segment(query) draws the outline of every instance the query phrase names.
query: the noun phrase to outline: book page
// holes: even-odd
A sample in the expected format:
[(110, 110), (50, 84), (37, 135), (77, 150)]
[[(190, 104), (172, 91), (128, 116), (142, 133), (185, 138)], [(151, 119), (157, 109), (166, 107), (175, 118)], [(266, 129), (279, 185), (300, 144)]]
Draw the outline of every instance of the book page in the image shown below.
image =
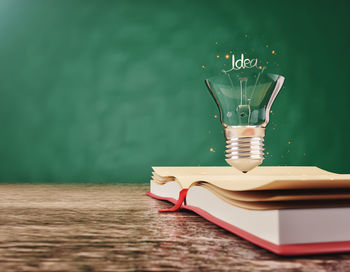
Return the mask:
[(268, 167), (258, 167), (247, 173), (242, 173), (232, 167), (153, 167), (154, 172), (166, 182), (166, 180), (174, 180), (180, 184), (182, 188), (188, 188), (193, 184), (197, 182), (204, 181), (223, 189), (235, 191), (266, 190), (318, 189), (325, 188), (350, 188), (350, 175), (332, 173), (316, 167), (292, 167), (288, 166)]
[(239, 201), (252, 202), (266, 202), (289, 201), (314, 200), (346, 199), (350, 199), (350, 189), (343, 188), (337, 189), (321, 189), (291, 190), (269, 190), (247, 191), (234, 191), (222, 189), (209, 183), (204, 182), (194, 185), (197, 186), (201, 186), (214, 193), (221, 197)]

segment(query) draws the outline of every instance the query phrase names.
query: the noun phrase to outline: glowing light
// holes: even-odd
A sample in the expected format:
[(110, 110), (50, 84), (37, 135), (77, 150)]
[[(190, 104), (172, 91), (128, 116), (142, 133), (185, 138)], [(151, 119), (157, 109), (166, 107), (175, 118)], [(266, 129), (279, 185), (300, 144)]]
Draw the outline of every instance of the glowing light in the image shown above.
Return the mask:
[(276, 53), (275, 50), (272, 50), (272, 54), (275, 54)]
[(204, 69), (206, 68), (205, 65), (200, 66)]
[(229, 59), (230, 57), (227, 53), (225, 56), (226, 59)]
[(260, 69), (262, 69), (262, 66), (257, 67)]
[(220, 58), (220, 56), (218, 55), (215, 57)]
[(273, 112), (271, 109), (270, 111), (271, 115)]
[(291, 144), (291, 141), (288, 141), (288, 144)]
[(270, 46), (267, 44), (266, 47), (267, 48)]
[(218, 116), (215, 114), (214, 117), (216, 120)]
[(214, 150), (215, 149), (211, 147), (210, 150), (210, 152), (217, 152)]

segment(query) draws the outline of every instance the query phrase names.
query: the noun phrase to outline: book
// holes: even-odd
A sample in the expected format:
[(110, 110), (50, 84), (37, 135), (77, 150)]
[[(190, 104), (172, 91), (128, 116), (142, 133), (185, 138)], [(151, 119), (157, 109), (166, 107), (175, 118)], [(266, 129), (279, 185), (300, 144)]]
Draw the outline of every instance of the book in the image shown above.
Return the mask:
[(231, 167), (153, 167), (153, 174), (148, 195), (157, 199), (172, 202), (176, 206), (162, 211), (176, 211), (180, 209), (190, 210), (219, 226), (261, 247), (280, 255), (299, 255), (350, 252), (350, 175), (338, 174), (325, 171), (316, 167), (259, 167), (245, 174), (238, 171)]

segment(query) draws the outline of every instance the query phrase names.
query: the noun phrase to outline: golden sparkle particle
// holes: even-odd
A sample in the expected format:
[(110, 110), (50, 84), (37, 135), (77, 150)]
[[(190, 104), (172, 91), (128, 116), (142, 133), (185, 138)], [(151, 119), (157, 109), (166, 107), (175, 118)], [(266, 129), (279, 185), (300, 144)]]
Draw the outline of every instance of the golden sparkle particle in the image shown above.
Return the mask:
[(218, 55), (215, 57), (220, 58), (220, 56)]
[(266, 48), (270, 47), (268, 46), (270, 45), (266, 44)]
[(262, 66), (257, 67), (260, 69), (262, 69)]
[(218, 116), (215, 114), (214, 117), (216, 120)]
[(204, 69), (206, 68), (205, 65), (200, 66)]
[(268, 152), (265, 154), (269, 155), (269, 152)]
[(216, 42), (216, 45), (218, 45), (218, 42)]
[(272, 54), (275, 54), (276, 53), (275, 50), (272, 50)]
[(215, 149), (211, 147), (210, 150), (210, 152), (217, 152), (214, 150)]
[(227, 59), (229, 59), (230, 55), (229, 57), (229, 54), (226, 54), (225, 57)]
[(291, 141), (288, 141), (288, 144), (291, 144)]
[(273, 112), (271, 109), (270, 111), (271, 115)]

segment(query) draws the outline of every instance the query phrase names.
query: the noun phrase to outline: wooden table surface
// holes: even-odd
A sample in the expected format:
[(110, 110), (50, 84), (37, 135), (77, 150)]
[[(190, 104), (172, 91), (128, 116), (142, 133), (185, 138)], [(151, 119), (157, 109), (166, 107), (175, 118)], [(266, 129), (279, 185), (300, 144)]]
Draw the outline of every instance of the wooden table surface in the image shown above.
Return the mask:
[(145, 184), (81, 185), (0, 185), (0, 271), (207, 271), (350, 271), (350, 254), (343, 254), (292, 258), (288, 257), (279, 257), (244, 240), (208, 222), (191, 212), (182, 212), (159, 214), (157, 209), (168, 207), (168, 203), (152, 199), (145, 195), (149, 187)]

